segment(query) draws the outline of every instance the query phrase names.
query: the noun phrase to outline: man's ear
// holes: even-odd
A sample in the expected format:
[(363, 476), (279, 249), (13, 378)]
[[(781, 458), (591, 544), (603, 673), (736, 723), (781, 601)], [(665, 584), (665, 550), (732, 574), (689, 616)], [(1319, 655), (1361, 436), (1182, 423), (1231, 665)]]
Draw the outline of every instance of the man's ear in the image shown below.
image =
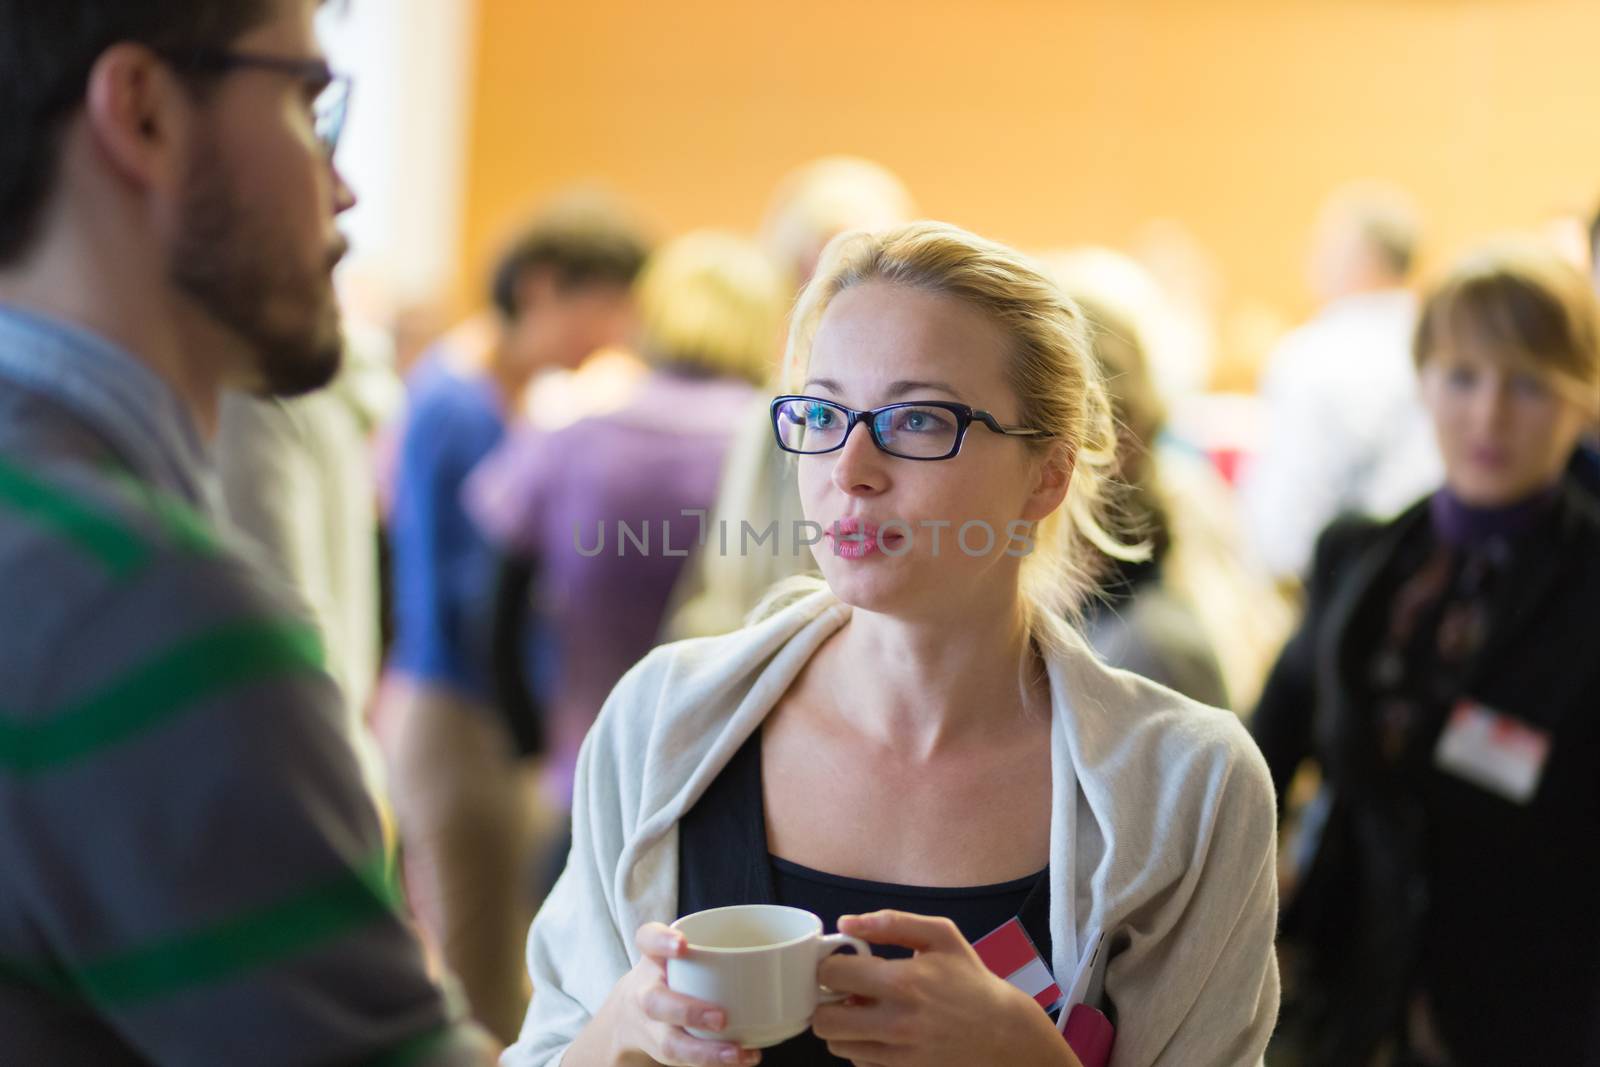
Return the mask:
[(95, 62), (88, 79), (85, 101), (86, 122), (94, 147), (116, 175), (139, 190), (174, 186), (182, 177), (182, 150), (192, 118), (192, 106), (183, 87), (174, 72), (146, 47), (131, 43), (121, 43), (108, 48)]
[(1024, 506), (1023, 517), (1031, 522), (1041, 520), (1056, 510), (1064, 501), (1069, 490), (1075, 463), (1075, 453), (1066, 442), (1054, 441), (1036, 466), (1035, 483)]

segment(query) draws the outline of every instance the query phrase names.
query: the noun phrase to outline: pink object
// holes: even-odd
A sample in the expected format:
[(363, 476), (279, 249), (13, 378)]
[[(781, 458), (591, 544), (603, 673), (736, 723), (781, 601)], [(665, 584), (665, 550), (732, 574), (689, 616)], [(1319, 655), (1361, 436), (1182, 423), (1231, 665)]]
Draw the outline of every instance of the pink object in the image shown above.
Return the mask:
[(1086, 1005), (1080, 1004), (1071, 1008), (1063, 1032), (1066, 1041), (1084, 1067), (1107, 1067), (1114, 1043), (1115, 1033), (1112, 1025), (1102, 1012)]
[(1047, 1012), (1062, 1000), (1062, 993), (1019, 920), (1014, 918), (974, 943), (973, 947), (988, 969), (1029, 995)]
[(1209, 456), (1214, 466), (1228, 484), (1237, 487), (1240, 472), (1246, 458), (1244, 451), (1240, 448), (1220, 446), (1210, 449)]

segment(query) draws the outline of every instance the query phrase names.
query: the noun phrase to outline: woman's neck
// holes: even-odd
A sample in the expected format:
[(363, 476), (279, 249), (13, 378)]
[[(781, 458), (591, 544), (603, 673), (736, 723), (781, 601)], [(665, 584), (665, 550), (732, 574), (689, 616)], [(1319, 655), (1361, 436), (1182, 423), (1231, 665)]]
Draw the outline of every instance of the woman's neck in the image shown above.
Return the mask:
[(857, 609), (827, 648), (820, 691), (856, 729), (915, 757), (930, 757), (981, 732), (988, 736), (1011, 727), (1027, 729), (1031, 721), (1025, 713), (1048, 705), (1048, 683), (1029, 637), (1020, 604), (1012, 604), (1009, 611), (992, 614), (986, 623), (971, 615), (952, 620), (913, 622)]
[(1499, 506), (1479, 506), (1465, 503), (1447, 487), (1434, 494), (1429, 503), (1430, 514), (1438, 537), (1455, 547), (1471, 549), (1492, 542), (1513, 539), (1537, 525), (1554, 504), (1560, 485), (1559, 480), (1520, 500)]

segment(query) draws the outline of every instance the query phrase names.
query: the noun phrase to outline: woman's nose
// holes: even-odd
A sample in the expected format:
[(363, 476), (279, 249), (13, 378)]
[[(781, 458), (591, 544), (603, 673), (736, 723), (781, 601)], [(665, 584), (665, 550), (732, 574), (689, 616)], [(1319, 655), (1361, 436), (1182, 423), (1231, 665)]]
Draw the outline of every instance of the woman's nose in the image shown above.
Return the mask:
[(868, 425), (863, 422), (856, 425), (847, 437), (845, 445), (837, 452), (831, 480), (839, 490), (850, 495), (869, 495), (882, 491), (886, 484), (886, 458), (872, 439)]
[(1500, 426), (1508, 409), (1509, 399), (1507, 387), (1501, 383), (1487, 383), (1480, 388), (1472, 399), (1471, 412), (1474, 428), (1481, 432), (1492, 431)]

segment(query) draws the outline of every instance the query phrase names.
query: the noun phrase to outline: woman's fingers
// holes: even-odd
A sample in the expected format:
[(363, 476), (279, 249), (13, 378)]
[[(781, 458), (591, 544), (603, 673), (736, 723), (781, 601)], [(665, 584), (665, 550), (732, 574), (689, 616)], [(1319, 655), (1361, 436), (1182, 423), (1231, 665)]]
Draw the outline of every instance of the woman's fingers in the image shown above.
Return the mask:
[(676, 1067), (728, 1067), (733, 1064), (742, 1067), (752, 1067), (760, 1062), (760, 1052), (756, 1050), (744, 1050), (735, 1044), (700, 1040), (676, 1028), (671, 1028), (662, 1037), (659, 1050), (653, 1052), (653, 1057)]
[(813, 1018), (812, 1027), (818, 1037), (830, 1043), (838, 1042), (882, 1041), (895, 1038), (894, 1012), (889, 1007), (876, 1002), (861, 1004), (820, 1005)]
[(900, 968), (896, 966), (908, 961), (892, 961), (843, 953), (839, 953), (824, 959), (818, 967), (818, 981), (831, 991), (877, 999), (892, 995)]
[(654, 1021), (678, 1027), (691, 1027), (719, 1032), (726, 1024), (726, 1014), (721, 1007), (677, 993), (662, 985), (657, 984), (646, 988), (641, 996), (641, 1007), (645, 1015)]
[(873, 944), (897, 945), (918, 951), (951, 950), (968, 946), (967, 942), (953, 922), (947, 918), (935, 916), (924, 916), (893, 910), (883, 910), (862, 915), (841, 916), (838, 923), (840, 932), (854, 936)]
[(636, 946), (643, 955), (659, 961), (679, 956), (687, 952), (687, 943), (682, 934), (661, 923), (653, 923), (643, 924), (636, 932)]

